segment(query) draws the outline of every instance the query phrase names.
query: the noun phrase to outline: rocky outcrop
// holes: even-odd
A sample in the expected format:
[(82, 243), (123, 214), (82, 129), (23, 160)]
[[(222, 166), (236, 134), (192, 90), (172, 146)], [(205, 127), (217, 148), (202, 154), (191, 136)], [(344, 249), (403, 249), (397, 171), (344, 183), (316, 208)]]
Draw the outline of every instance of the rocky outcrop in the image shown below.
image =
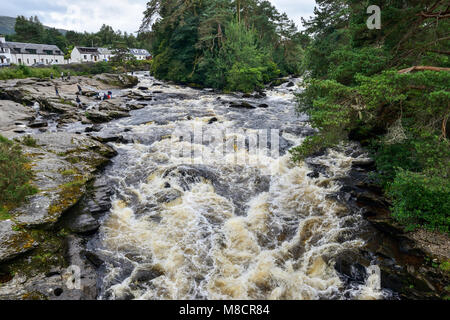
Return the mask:
[(124, 74), (101, 74), (95, 76), (94, 79), (102, 82), (108, 85), (123, 88), (131, 88), (137, 85), (138, 83), (138, 78), (136, 77)]
[[(93, 214), (108, 208), (107, 202), (107, 186), (99, 186), (99, 192), (96, 184), (92, 182), (97, 171), (104, 166), (115, 153), (111, 148), (86, 136), (60, 132), (34, 135), (35, 147), (23, 147), (24, 152), (31, 160), (30, 166), (34, 175), (32, 183), (38, 189), (38, 193), (29, 197), (24, 205), (12, 211), (10, 219), (0, 221), (0, 274), (13, 273), (14, 277), (0, 286), (0, 299), (26, 299), (30, 298), (47, 299), (96, 299), (95, 267), (90, 264), (84, 256), (83, 238), (72, 235), (67, 237), (60, 232), (69, 232), (82, 235), (91, 233), (98, 229), (99, 223)], [(66, 273), (69, 264), (80, 268), (82, 285), (80, 289), (69, 287), (67, 280), (71, 275)], [(87, 203), (98, 200), (93, 206)]]
[[(441, 299), (448, 295), (448, 285), (450, 278), (450, 272), (440, 267), (450, 261), (449, 239), (448, 235), (424, 230), (408, 231), (391, 217), (389, 201), (385, 197), (380, 187), (372, 182), (369, 173), (375, 169), (375, 164), (370, 158), (353, 162), (351, 171), (348, 176), (340, 179), (342, 187), (336, 197), (353, 212), (364, 216), (368, 222), (363, 237), (367, 243), (359, 256), (343, 257), (337, 265), (338, 271), (345, 275), (347, 280), (357, 281), (358, 273), (358, 266), (368, 267), (374, 260), (380, 268), (382, 287), (389, 289), (398, 294), (398, 298), (411, 299)], [(318, 172), (323, 172), (323, 168), (315, 168)]]

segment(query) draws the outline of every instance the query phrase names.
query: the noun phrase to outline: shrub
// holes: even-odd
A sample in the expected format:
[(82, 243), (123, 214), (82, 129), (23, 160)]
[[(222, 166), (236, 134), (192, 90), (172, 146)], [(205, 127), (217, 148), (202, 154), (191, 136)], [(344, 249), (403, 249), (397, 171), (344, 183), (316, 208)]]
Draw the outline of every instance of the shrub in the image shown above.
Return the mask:
[(412, 230), (418, 227), (422, 227), (443, 232), (450, 232), (450, 180), (439, 177), (430, 177), (421, 173), (417, 173), (399, 169), (394, 181), (388, 186), (387, 192), (393, 201), (393, 207), (392, 214), (395, 219), (406, 225), (407, 229)]
[(0, 136), (0, 211), (4, 217), (9, 210), (20, 205), (24, 201), (26, 197), (37, 192), (36, 188), (30, 185), (29, 181), (32, 177), (31, 169), (27, 167), (28, 163), (28, 159), (23, 155), (19, 145)]

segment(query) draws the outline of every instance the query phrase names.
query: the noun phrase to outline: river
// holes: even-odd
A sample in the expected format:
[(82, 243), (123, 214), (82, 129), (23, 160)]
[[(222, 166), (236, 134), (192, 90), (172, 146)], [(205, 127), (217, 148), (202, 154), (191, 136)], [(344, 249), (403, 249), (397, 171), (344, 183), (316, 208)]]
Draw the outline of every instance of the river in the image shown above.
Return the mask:
[[(391, 291), (380, 288), (380, 278), (376, 265), (370, 266), (365, 279), (358, 283), (345, 281), (335, 267), (336, 260), (345, 252), (358, 252), (365, 244), (361, 234), (364, 227), (364, 219), (338, 202), (333, 195), (340, 190), (339, 178), (347, 175), (353, 162), (368, 157), (354, 145), (340, 146), (309, 161), (325, 169), (319, 174), (313, 174), (313, 168), (305, 163), (293, 164), (290, 160), (289, 148), (300, 144), (305, 137), (313, 133), (306, 116), (295, 113), (295, 92), (286, 84), (265, 91), (267, 96), (243, 98), (237, 94), (216, 93), (212, 90), (200, 90), (163, 83), (144, 73), (138, 73), (140, 88), (131, 89), (154, 97), (142, 109), (133, 111), (131, 117), (114, 121), (103, 127), (99, 134), (121, 133), (124, 141), (112, 143), (118, 154), (103, 173), (113, 188), (112, 209), (102, 217), (100, 230), (88, 246), (105, 262), (99, 270), (100, 299), (386, 299), (392, 296)], [(244, 101), (254, 106), (229, 107)]]

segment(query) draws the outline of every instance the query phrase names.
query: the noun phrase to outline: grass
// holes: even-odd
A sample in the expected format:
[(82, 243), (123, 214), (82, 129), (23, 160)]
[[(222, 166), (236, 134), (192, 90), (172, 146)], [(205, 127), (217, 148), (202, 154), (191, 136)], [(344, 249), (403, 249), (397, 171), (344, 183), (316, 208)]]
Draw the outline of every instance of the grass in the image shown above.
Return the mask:
[(37, 193), (39, 191), (30, 184), (33, 175), (29, 165), (29, 159), (22, 154), (22, 150), (19, 144), (9, 140), (0, 135), (0, 220), (5, 220), (10, 218), (9, 211), (21, 205), (25, 200), (27, 196)]
[(29, 147), (38, 147), (37, 142), (32, 136), (28, 135), (27, 135), (22, 138), (21, 143)]

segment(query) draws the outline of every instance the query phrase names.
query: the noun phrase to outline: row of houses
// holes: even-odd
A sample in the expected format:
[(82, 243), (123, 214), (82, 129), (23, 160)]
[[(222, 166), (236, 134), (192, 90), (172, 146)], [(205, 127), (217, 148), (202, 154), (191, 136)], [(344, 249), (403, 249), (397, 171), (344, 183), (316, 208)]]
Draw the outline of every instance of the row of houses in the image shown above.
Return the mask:
[[(114, 55), (113, 51), (107, 48), (93, 47), (75, 47), (72, 51), (70, 59), (64, 59), (64, 53), (57, 46), (53, 45), (27, 43), (13, 42), (6, 41), (4, 36), (0, 36), (0, 66), (3, 66), (12, 64), (32, 66), (39, 65), (50, 65), (74, 63), (83, 63), (90, 62), (109, 61)], [(135, 49), (133, 48), (128, 51), (138, 60), (147, 60), (151, 59), (150, 53), (144, 49)]]
[[(72, 50), (71, 57), (71, 61), (79, 63), (88, 62), (108, 61), (115, 55), (111, 49), (98, 47), (76, 47)], [(138, 60), (147, 60), (151, 59), (151, 55), (147, 50), (143, 49), (136, 49), (132, 48), (134, 49), (129, 49), (130, 54), (131, 54)]]
[(0, 36), (0, 65), (19, 64), (24, 64), (29, 66), (37, 64), (44, 64), (48, 65), (55, 64), (64, 64), (65, 62), (63, 53), (57, 46), (53, 45), (38, 44), (15, 42), (6, 42), (4, 37)]

